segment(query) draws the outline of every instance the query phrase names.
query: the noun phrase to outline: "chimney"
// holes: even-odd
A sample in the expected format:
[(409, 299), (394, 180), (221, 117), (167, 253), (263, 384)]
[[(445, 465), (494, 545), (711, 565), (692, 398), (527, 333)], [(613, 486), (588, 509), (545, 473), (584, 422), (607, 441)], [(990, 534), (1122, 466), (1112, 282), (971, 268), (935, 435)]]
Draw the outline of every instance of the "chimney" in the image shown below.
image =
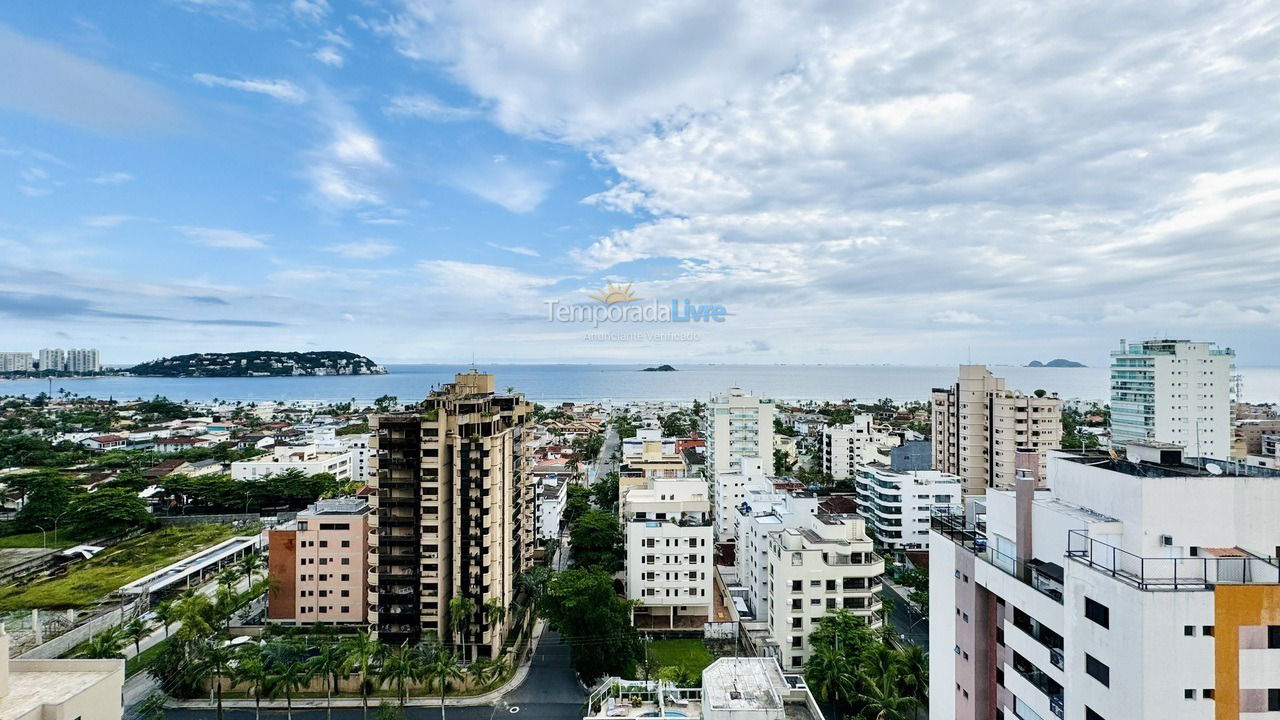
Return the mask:
[(1018, 572), (1021, 573), (1021, 569), (1026, 567), (1026, 563), (1034, 557), (1033, 548), (1032, 520), (1033, 514), (1032, 508), (1037, 482), (1033, 474), (1026, 470), (1018, 469), (1015, 479), (1015, 527), (1016, 557)]

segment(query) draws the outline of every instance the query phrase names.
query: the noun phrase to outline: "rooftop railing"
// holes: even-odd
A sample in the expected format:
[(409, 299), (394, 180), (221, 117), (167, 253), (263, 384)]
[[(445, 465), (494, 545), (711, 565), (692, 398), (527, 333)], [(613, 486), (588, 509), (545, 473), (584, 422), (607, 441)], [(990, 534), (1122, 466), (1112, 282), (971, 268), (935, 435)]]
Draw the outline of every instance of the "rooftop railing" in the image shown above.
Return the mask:
[(1144, 557), (1098, 539), (1089, 537), (1084, 531), (1069, 530), (1067, 557), (1145, 591), (1176, 590), (1210, 590), (1220, 584), (1280, 584), (1280, 566), (1269, 559), (1246, 553), (1224, 557)]

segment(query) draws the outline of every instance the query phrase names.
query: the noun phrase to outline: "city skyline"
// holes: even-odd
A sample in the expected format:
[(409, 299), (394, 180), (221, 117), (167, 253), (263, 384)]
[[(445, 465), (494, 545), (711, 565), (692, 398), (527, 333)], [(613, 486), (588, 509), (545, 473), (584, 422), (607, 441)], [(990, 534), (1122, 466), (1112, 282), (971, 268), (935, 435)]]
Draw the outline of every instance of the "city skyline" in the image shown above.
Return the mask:
[[(1280, 112), (1256, 100), (1276, 95), (1276, 21), (1266, 4), (1165, 9), (1095, 3), (1032, 12), (1003, 3), (958, 17), (943, 6), (912, 4), (877, 9), (830, 3), (673, 6), (656, 15), (632, 5), (440, 6), (429, 2), (171, 0), (142, 7), (9, 5), (0, 10), (0, 60), (24, 71), (0, 79), (0, 318), (8, 349), (95, 346), (114, 365), (191, 352), (340, 349), (388, 362), (572, 362), (1016, 364), (1062, 357), (1101, 367), (1120, 338), (1205, 338), (1236, 349), (1241, 367), (1274, 365), (1280, 345), (1280, 247), (1271, 235), (1280, 185), (1280, 153), (1265, 130)], [(592, 303), (612, 282), (646, 302), (720, 306), (724, 322), (583, 324), (553, 321), (549, 306)]]

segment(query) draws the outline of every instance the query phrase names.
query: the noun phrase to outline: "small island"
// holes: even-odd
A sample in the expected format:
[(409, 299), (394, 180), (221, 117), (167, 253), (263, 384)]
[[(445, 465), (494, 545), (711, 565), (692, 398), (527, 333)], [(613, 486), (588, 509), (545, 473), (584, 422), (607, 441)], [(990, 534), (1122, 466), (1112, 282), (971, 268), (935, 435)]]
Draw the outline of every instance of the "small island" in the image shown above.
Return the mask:
[(1045, 363), (1035, 360), (1031, 361), (1026, 367), (1039, 368), (1037, 367), (1058, 368), (1080, 368), (1087, 367), (1085, 364), (1065, 359), (1057, 358)]
[(196, 353), (163, 358), (137, 365), (124, 371), (132, 375), (158, 377), (247, 377), (353, 375), (387, 374), (387, 370), (365, 356), (343, 351), (291, 352), (269, 351), (250, 351), (233, 353)]
[(664, 364), (654, 367), (648, 367), (643, 369), (642, 371), (647, 372), (671, 372), (677, 369), (668, 364)]

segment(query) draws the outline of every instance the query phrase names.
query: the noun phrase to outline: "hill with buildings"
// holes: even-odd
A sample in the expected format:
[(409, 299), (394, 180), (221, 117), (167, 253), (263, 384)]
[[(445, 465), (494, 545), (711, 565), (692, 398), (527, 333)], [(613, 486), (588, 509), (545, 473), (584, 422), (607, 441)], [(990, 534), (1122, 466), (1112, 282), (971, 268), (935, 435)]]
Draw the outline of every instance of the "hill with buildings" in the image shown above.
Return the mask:
[(168, 377), (233, 377), (343, 375), (387, 374), (384, 368), (365, 356), (343, 351), (293, 352), (265, 351), (251, 351), (232, 353), (195, 353), (164, 358), (140, 364), (128, 369), (127, 372), (134, 375)]

